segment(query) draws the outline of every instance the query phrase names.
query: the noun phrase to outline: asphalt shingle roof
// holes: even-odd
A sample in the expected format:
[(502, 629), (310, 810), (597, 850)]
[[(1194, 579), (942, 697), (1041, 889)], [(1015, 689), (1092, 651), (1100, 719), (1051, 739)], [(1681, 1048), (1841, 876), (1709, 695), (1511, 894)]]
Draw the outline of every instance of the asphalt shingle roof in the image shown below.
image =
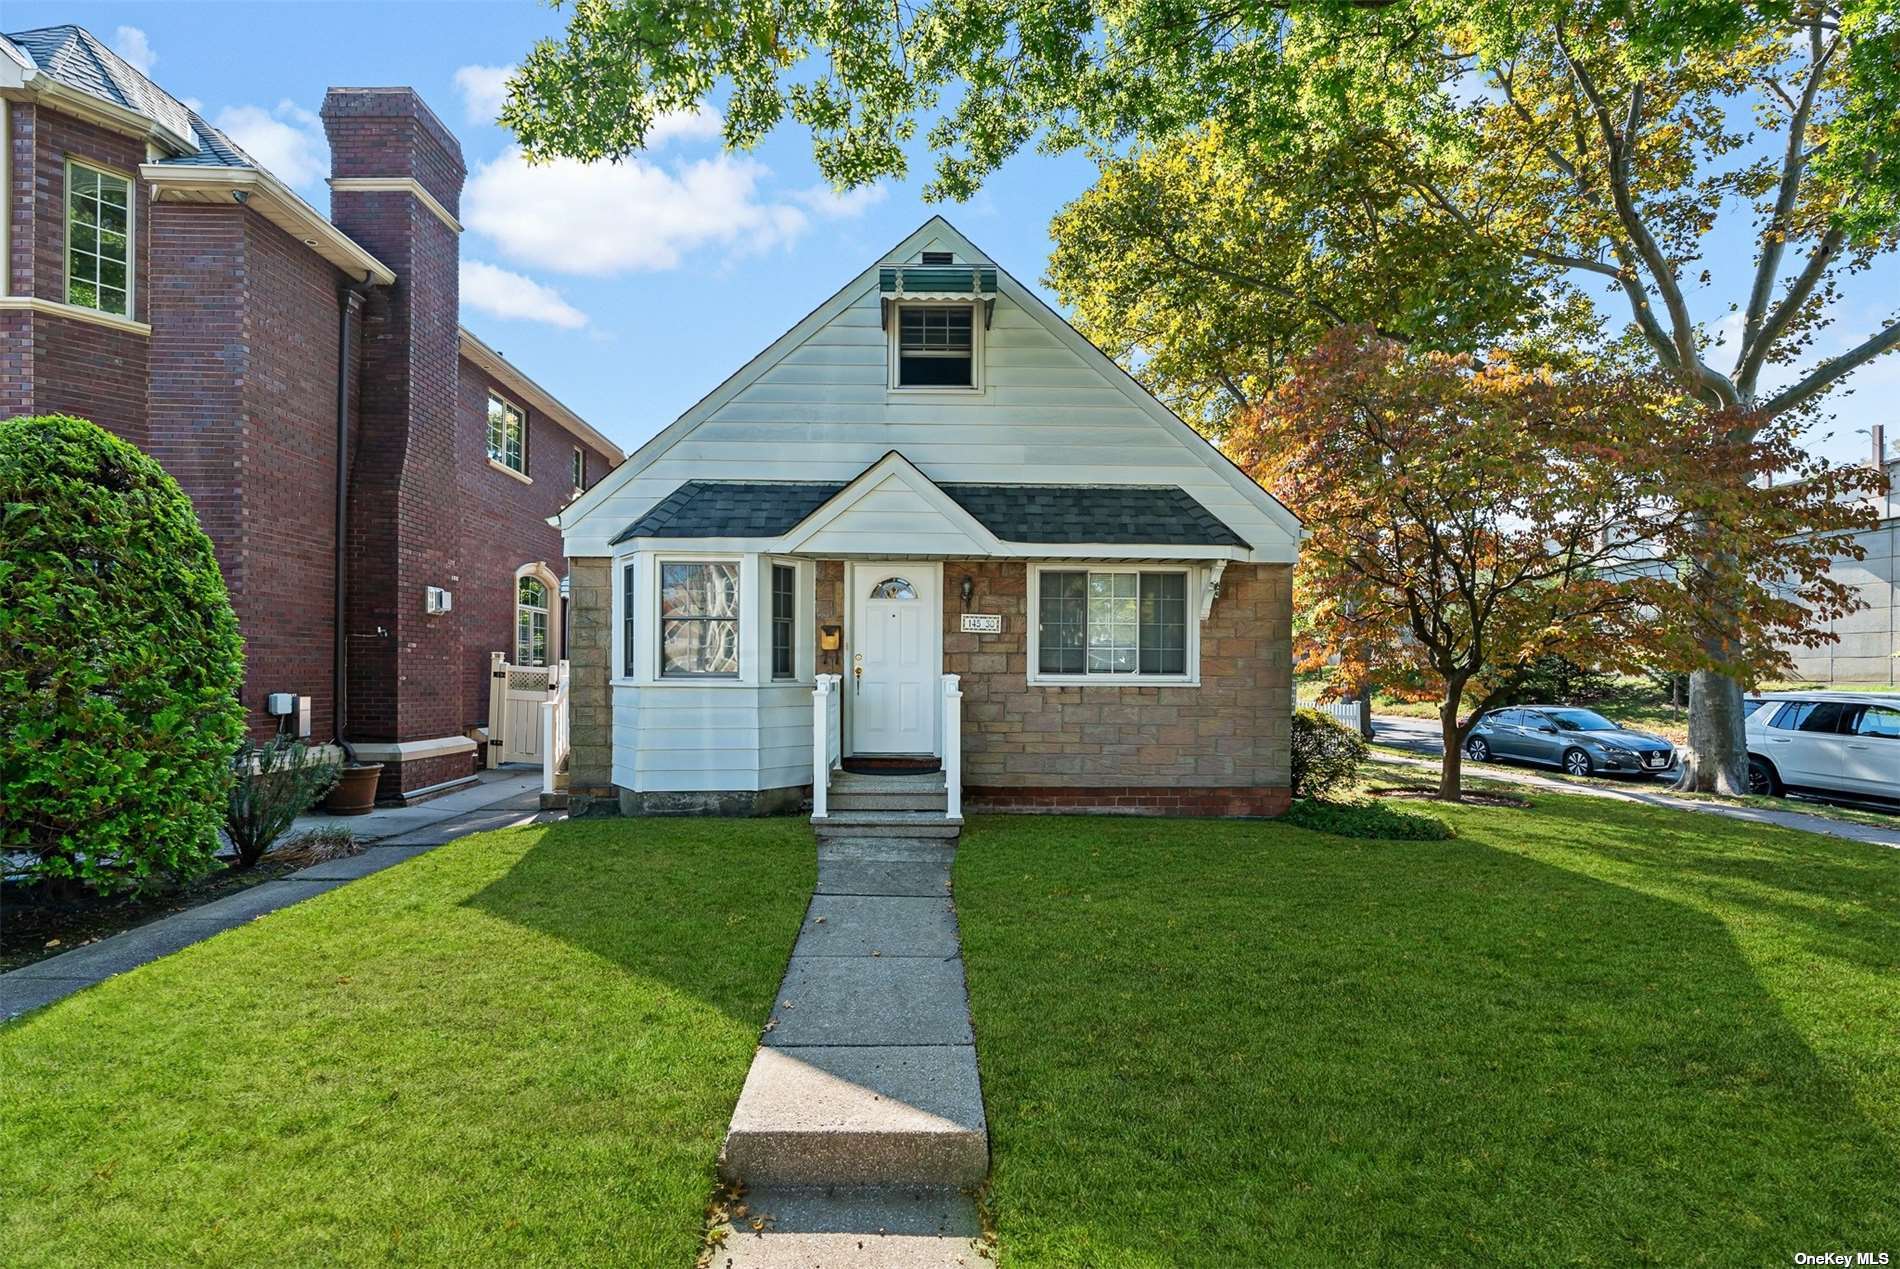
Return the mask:
[[(1184, 490), (1174, 486), (1033, 485), (1014, 484), (944, 484), (939, 487), (1001, 540), (1025, 543), (1246, 546), (1250, 545)], [(844, 488), (846, 484), (688, 481), (618, 535), (616, 543), (639, 537), (775, 537), (791, 530)]]
[(636, 537), (773, 537), (790, 530), (846, 486), (842, 483), (725, 482), (693, 480), (686, 482), (614, 538), (615, 544)]
[(259, 168), (258, 164), (226, 136), (143, 74), (83, 27), (68, 24), (12, 33), (3, 38), (48, 76), (66, 86), (152, 119), (174, 134), (197, 142), (196, 152), (167, 156), (160, 161), (185, 165)]
[(1250, 546), (1183, 489), (1173, 486), (1037, 485), (942, 484), (943, 491), (1002, 540), (1027, 543), (1093, 543), (1116, 544)]

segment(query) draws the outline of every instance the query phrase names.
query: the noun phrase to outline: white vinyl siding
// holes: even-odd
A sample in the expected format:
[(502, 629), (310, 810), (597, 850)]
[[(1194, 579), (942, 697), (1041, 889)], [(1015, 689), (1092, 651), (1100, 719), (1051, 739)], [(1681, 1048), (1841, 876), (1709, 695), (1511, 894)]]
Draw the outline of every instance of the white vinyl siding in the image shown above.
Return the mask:
[(909, 394), (889, 389), (891, 338), (882, 326), (874, 281), (831, 321), (819, 328), (643, 469), (607, 483), (569, 548), (584, 550), (597, 534), (603, 543), (689, 479), (847, 482), (894, 448), (940, 483), (1173, 484), (1185, 490), (1270, 559), (1292, 557), (1291, 535), (1204, 458), (1179, 439), (1006, 296), (997, 299), (992, 326), (983, 339), (982, 391)]

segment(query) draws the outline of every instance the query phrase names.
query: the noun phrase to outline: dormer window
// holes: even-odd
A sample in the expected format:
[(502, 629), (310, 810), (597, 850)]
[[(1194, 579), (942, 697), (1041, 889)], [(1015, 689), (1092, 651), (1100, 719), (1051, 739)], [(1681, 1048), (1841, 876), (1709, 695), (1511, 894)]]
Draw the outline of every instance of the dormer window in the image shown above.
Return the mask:
[(898, 312), (898, 343), (895, 387), (974, 388), (974, 307), (967, 305), (902, 305)]

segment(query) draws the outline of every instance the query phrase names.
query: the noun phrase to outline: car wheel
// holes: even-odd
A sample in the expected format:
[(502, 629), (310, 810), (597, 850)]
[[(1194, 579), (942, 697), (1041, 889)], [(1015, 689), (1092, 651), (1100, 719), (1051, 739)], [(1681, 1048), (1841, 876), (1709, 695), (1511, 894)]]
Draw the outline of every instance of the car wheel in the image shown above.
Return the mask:
[(1784, 791), (1775, 769), (1767, 760), (1750, 755), (1748, 766), (1748, 789), (1751, 794), (1762, 796), (1782, 796)]
[(1465, 748), (1465, 756), (1473, 761), (1482, 762), (1489, 761), (1491, 757), (1491, 752), (1487, 741), (1482, 738), (1474, 737), (1467, 741)]
[(1562, 758), (1562, 768), (1568, 774), (1574, 776), (1587, 776), (1592, 773), (1593, 765), (1590, 756), (1582, 749), (1572, 748), (1565, 751)]

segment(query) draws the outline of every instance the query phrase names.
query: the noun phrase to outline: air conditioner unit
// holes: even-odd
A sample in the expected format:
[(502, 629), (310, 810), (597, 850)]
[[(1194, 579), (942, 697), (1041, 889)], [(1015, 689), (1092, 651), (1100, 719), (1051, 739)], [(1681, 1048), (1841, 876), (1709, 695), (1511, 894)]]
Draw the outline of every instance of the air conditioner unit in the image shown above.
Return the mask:
[(431, 615), (439, 615), (449, 613), (452, 608), (452, 593), (444, 588), (431, 586), (426, 588), (426, 612)]

